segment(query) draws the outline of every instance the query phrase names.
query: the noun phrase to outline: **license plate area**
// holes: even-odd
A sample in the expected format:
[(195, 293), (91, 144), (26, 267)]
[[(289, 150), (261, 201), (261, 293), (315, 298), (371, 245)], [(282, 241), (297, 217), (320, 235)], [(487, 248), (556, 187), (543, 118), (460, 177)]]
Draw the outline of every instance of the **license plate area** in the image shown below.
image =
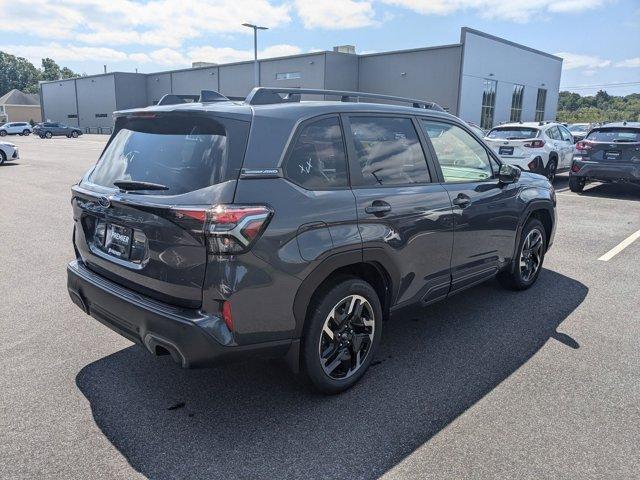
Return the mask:
[[(104, 252), (117, 258), (125, 260), (129, 259), (131, 255), (131, 247), (133, 236), (133, 230), (130, 228), (108, 223), (102, 223), (97, 226), (96, 235), (96, 242)], [(100, 240), (104, 240), (100, 246)]]
[(500, 146), (499, 149), (499, 155), (513, 155), (514, 149), (514, 147), (512, 146)]
[(618, 160), (620, 157), (622, 152), (619, 150), (608, 150), (604, 152), (604, 156), (605, 160)]

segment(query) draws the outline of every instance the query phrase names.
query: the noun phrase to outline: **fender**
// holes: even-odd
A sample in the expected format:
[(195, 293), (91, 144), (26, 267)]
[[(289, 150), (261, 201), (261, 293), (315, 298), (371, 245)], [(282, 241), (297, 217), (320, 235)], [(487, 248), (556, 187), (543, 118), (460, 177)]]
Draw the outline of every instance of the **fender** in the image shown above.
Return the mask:
[[(546, 210), (550, 215), (552, 223), (552, 231), (548, 232), (551, 242), (553, 239), (556, 223), (556, 217), (554, 205), (554, 201), (550, 198), (548, 199), (541, 199), (531, 200), (523, 210), (517, 229), (512, 259), (515, 257), (522, 233), (524, 227), (534, 211), (541, 210)], [(514, 264), (512, 260), (510, 269), (513, 270)], [(551, 245), (550, 241), (547, 246), (547, 251)]]
[(316, 290), (332, 273), (341, 268), (365, 263), (374, 267), (384, 276), (389, 286), (389, 297), (383, 306), (386, 311), (397, 299), (397, 289), (400, 282), (400, 273), (388, 254), (381, 248), (374, 247), (362, 249), (352, 250), (331, 255), (325, 258), (307, 277), (299, 287), (294, 300), (293, 311), (296, 324), (294, 338), (300, 338), (304, 325), (308, 306)]

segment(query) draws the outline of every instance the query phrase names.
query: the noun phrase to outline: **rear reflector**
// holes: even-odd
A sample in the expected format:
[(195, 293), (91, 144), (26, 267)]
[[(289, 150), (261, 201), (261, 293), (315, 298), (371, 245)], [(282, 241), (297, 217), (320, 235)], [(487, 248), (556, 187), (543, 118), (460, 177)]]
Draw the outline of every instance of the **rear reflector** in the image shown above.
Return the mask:
[(234, 329), (230, 302), (226, 301), (224, 301), (222, 307), (222, 315), (225, 323), (229, 330), (233, 332)]

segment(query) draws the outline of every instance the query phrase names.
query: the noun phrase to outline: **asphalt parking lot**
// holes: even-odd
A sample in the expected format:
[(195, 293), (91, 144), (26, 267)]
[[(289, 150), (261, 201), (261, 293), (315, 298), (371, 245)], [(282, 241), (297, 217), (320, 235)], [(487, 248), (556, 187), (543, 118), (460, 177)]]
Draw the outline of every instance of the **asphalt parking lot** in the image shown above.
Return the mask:
[(380, 354), (362, 382), (342, 396), (316, 396), (298, 384), (279, 361), (239, 364), (204, 370), (181, 370), (166, 357), (157, 359), (83, 314), (67, 297), (65, 265), (73, 258), (69, 188), (97, 158), (107, 137), (86, 135), (78, 139), (7, 138), (21, 147), (21, 161), (0, 166), (0, 273), (0, 478), (182, 479), (244, 478), (638, 478), (640, 464), (640, 239), (605, 260), (598, 260), (640, 228), (640, 190), (617, 185), (592, 185), (581, 196), (568, 192), (566, 175), (557, 179), (559, 223), (555, 241), (537, 285), (524, 293), (507, 292), (492, 281), (423, 311), (399, 316), (386, 325)]

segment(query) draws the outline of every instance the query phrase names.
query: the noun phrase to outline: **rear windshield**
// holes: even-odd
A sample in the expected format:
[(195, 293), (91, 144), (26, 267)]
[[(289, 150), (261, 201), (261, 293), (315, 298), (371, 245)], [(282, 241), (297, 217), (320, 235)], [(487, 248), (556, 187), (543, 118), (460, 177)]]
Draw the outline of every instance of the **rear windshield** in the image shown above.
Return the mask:
[(592, 130), (585, 139), (597, 142), (640, 142), (640, 129), (626, 128), (608, 128), (606, 129), (602, 129)]
[(539, 130), (534, 128), (520, 127), (503, 127), (499, 128), (495, 128), (488, 133), (488, 138), (495, 139), (510, 140), (527, 139), (534, 138), (538, 136)]
[(88, 179), (92, 183), (113, 188), (115, 181), (123, 180), (154, 183), (166, 186), (166, 190), (154, 190), (153, 194), (177, 195), (200, 189), (238, 177), (248, 134), (249, 123), (235, 120), (174, 114), (149, 118), (122, 117), (118, 119), (115, 131), (109, 143)]

